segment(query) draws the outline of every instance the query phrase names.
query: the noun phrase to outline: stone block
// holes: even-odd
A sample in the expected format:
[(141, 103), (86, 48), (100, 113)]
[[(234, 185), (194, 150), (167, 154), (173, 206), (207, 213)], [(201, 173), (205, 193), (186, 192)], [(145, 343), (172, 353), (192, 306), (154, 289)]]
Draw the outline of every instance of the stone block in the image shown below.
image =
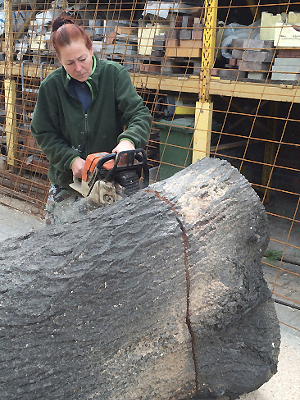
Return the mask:
[(177, 57), (177, 53), (178, 41), (177, 39), (167, 39), (165, 43), (165, 51), (166, 57)]
[(259, 80), (265, 80), (267, 76), (267, 74), (266, 73), (258, 72), (248, 72), (248, 79)]
[(191, 40), (192, 38), (192, 30), (185, 29), (181, 29), (179, 33), (179, 39), (182, 40)]
[(164, 51), (160, 50), (152, 50), (151, 57), (155, 57), (160, 58), (164, 57), (165, 53)]
[(249, 61), (238, 60), (237, 63), (238, 66), (241, 71), (269, 71), (270, 67), (270, 63), (259, 62), (255, 62)]
[(193, 27), (194, 23), (194, 17), (188, 16), (183, 16), (182, 19), (182, 25), (181, 23), (182, 28), (184, 28)]
[(195, 18), (192, 32), (192, 39), (195, 40), (202, 40), (203, 38), (203, 24), (201, 23), (199, 18)]
[(247, 39), (233, 39), (232, 42), (232, 47), (239, 49), (251, 49), (255, 50), (266, 49), (272, 49), (274, 46), (274, 42), (270, 40)]
[(241, 71), (237, 69), (219, 69), (218, 72), (218, 76), (221, 78), (227, 79), (234, 80), (245, 78), (246, 78), (246, 73), (245, 71)]
[(290, 67), (291, 66), (296, 67), (300, 67), (300, 58), (276, 58), (274, 61), (274, 66), (281, 66), (285, 67), (286, 66)]
[(232, 58), (234, 59), (241, 60), (243, 58), (244, 54), (244, 50), (237, 49), (233, 49), (232, 52)]
[(277, 52), (277, 58), (300, 58), (300, 49), (293, 48), (295, 49), (279, 49)]
[(202, 41), (186, 40), (180, 40), (180, 45), (177, 49), (177, 57), (190, 58), (199, 58), (201, 55), (202, 45)]
[(271, 62), (274, 56), (274, 51), (260, 51), (250, 50), (246, 50), (244, 56), (244, 61), (260, 62), (264, 62), (268, 63)]
[(237, 65), (237, 59), (235, 58), (231, 58), (230, 60), (229, 58), (229, 63), (228, 63), (230, 67), (236, 67)]
[(140, 64), (140, 72), (153, 73), (160, 73), (161, 71), (161, 65), (159, 64), (153, 64), (149, 63), (151, 64)]
[(298, 12), (294, 12), (290, 11), (288, 14), (287, 19), (288, 24), (295, 25), (300, 25), (300, 13)]
[(200, 76), (201, 66), (201, 61), (199, 60), (195, 60), (195, 59), (192, 61), (193, 65), (193, 75), (195, 75)]
[(272, 70), (272, 74), (271, 79), (273, 80), (286, 81), (298, 81), (300, 76), (300, 59), (294, 58), (291, 59), (287, 58), (279, 58), (281, 59), (276, 59), (276, 64), (273, 65)]
[(272, 71), (271, 80), (282, 81), (298, 81), (300, 77), (300, 74), (283, 73), (281, 72), (273, 72)]
[(260, 40), (274, 40), (275, 34), (275, 29), (276, 23), (278, 23), (282, 22), (282, 16), (281, 14), (273, 15), (272, 13), (266, 12), (262, 12), (261, 17)]
[(280, 72), (295, 73), (299, 73), (300, 71), (300, 66), (286, 65), (274, 65), (272, 68), (272, 72)]
[(192, 32), (192, 40), (202, 40), (203, 38), (203, 29), (193, 29)]
[(258, 62), (271, 62), (273, 58), (274, 54), (274, 51), (244, 50), (233, 49), (232, 52), (232, 57), (241, 60), (245, 61)]
[(163, 34), (161, 35), (157, 35), (154, 37), (153, 44), (153, 50), (164, 50), (165, 42), (165, 35)]

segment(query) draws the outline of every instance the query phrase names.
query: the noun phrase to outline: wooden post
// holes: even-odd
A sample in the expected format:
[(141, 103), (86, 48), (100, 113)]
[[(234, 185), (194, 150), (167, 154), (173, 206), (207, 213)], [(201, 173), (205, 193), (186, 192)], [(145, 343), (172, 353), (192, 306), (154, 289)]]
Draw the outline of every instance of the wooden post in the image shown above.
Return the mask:
[(217, 7), (218, 0), (205, 0), (204, 4), (205, 8), (204, 18), (203, 47), (202, 52), (201, 71), (202, 77), (201, 75), (202, 84), (200, 94), (200, 101), (196, 103), (195, 122), (193, 149), (193, 162), (194, 162), (205, 157), (209, 157), (210, 153), (211, 132), (212, 126), (212, 119), (213, 105), (209, 95), (209, 85), (211, 70), (214, 64), (215, 51), (216, 35)]
[(192, 162), (194, 162), (205, 157), (209, 157), (210, 153), (211, 135), (212, 118), (213, 108), (213, 102), (203, 102), (199, 101), (196, 103), (195, 118), (194, 138), (193, 145), (193, 155)]
[(13, 57), (13, 35), (12, 12), (12, 0), (5, 0), (4, 4), (5, 16), (5, 79), (4, 83), (5, 93), (5, 102), (6, 122), (5, 127), (6, 133), (7, 155), (7, 163), (10, 167), (15, 165), (17, 145), (16, 108), (16, 82), (12, 79)]

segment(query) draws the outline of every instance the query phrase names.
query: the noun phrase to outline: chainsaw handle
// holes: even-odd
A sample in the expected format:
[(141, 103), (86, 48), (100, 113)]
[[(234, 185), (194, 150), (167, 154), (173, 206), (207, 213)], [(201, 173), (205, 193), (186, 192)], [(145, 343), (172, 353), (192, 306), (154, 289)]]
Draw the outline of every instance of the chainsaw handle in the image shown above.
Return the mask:
[[(117, 157), (113, 168), (109, 170), (108, 174), (107, 174), (106, 178), (108, 181), (115, 171), (122, 155), (127, 155), (128, 157), (127, 161), (127, 165), (133, 164), (135, 159), (140, 163), (141, 163), (144, 174), (143, 173), (144, 183), (144, 187), (147, 187), (149, 184), (149, 167), (147, 162), (147, 158), (145, 150), (141, 148), (136, 148), (138, 149), (126, 150), (122, 151), (117, 154)], [(115, 156), (108, 159), (111, 159), (116, 157), (116, 153), (112, 153), (111, 156), (113, 155)], [(128, 158), (130, 157), (131, 159)]]
[(98, 162), (96, 167), (99, 169), (102, 167), (104, 163), (111, 160), (116, 158), (117, 153), (111, 153), (109, 154), (108, 154), (102, 157)]

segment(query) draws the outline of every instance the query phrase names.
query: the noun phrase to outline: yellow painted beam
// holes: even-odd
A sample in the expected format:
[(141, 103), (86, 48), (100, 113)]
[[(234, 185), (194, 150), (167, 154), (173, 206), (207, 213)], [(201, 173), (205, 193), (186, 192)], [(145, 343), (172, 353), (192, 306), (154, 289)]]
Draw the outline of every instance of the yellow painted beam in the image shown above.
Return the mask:
[(209, 157), (210, 153), (211, 137), (212, 117), (213, 111), (213, 102), (202, 102), (200, 101), (196, 103), (195, 118), (194, 132), (193, 149), (193, 155), (192, 162), (194, 162), (205, 157)]
[(5, 20), (5, 64), (4, 72), (5, 78), (4, 82), (5, 102), (5, 111), (6, 115), (5, 130), (6, 134), (7, 156), (7, 166), (15, 166), (17, 146), (16, 111), (16, 82), (12, 79), (13, 71), (12, 73), (13, 65), (13, 34), (12, 11), (12, 0), (7, 0), (4, 2)]
[(9, 79), (5, 79), (4, 83), (5, 91), (5, 101), (6, 123), (6, 127), (5, 125), (6, 133), (7, 157), (7, 165), (13, 166), (15, 165), (17, 146), (17, 134), (16, 111), (16, 81)]
[(205, 0), (204, 3), (205, 10), (204, 15), (203, 45), (202, 51), (201, 68), (202, 77), (201, 100), (206, 103), (209, 99), (209, 82), (212, 69), (214, 65), (215, 54), (216, 40), (217, 10), (218, 2), (217, 0)]
[(204, 15), (204, 20), (203, 43), (201, 65), (201, 78), (200, 97), (200, 101), (196, 103), (194, 132), (193, 149), (193, 154), (192, 161), (194, 162), (205, 157), (209, 157), (210, 155), (211, 138), (212, 122), (213, 104), (210, 100), (209, 85), (210, 84), (211, 70), (214, 65), (215, 56), (216, 38), (217, 12), (218, 0), (205, 0), (204, 3), (205, 10)]

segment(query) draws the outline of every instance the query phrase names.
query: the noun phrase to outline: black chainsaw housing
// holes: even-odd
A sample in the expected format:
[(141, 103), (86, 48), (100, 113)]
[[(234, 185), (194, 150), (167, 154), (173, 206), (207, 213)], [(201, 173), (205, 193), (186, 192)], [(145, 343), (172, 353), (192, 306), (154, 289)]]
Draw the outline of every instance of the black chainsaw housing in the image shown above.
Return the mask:
[[(147, 187), (149, 184), (149, 169), (146, 154), (143, 149), (132, 149), (134, 150), (123, 151), (117, 154), (115, 153), (108, 154), (100, 159), (97, 164), (98, 173), (98, 177), (103, 180), (109, 182), (113, 181), (123, 187), (125, 195), (129, 196), (135, 193), (139, 190), (140, 186), (139, 182), (141, 177), (143, 178), (143, 187)], [(106, 169), (103, 165), (111, 159), (115, 159), (114, 166), (110, 169)], [(124, 157), (126, 161), (124, 164)], [(122, 163), (120, 162), (122, 157)]]

